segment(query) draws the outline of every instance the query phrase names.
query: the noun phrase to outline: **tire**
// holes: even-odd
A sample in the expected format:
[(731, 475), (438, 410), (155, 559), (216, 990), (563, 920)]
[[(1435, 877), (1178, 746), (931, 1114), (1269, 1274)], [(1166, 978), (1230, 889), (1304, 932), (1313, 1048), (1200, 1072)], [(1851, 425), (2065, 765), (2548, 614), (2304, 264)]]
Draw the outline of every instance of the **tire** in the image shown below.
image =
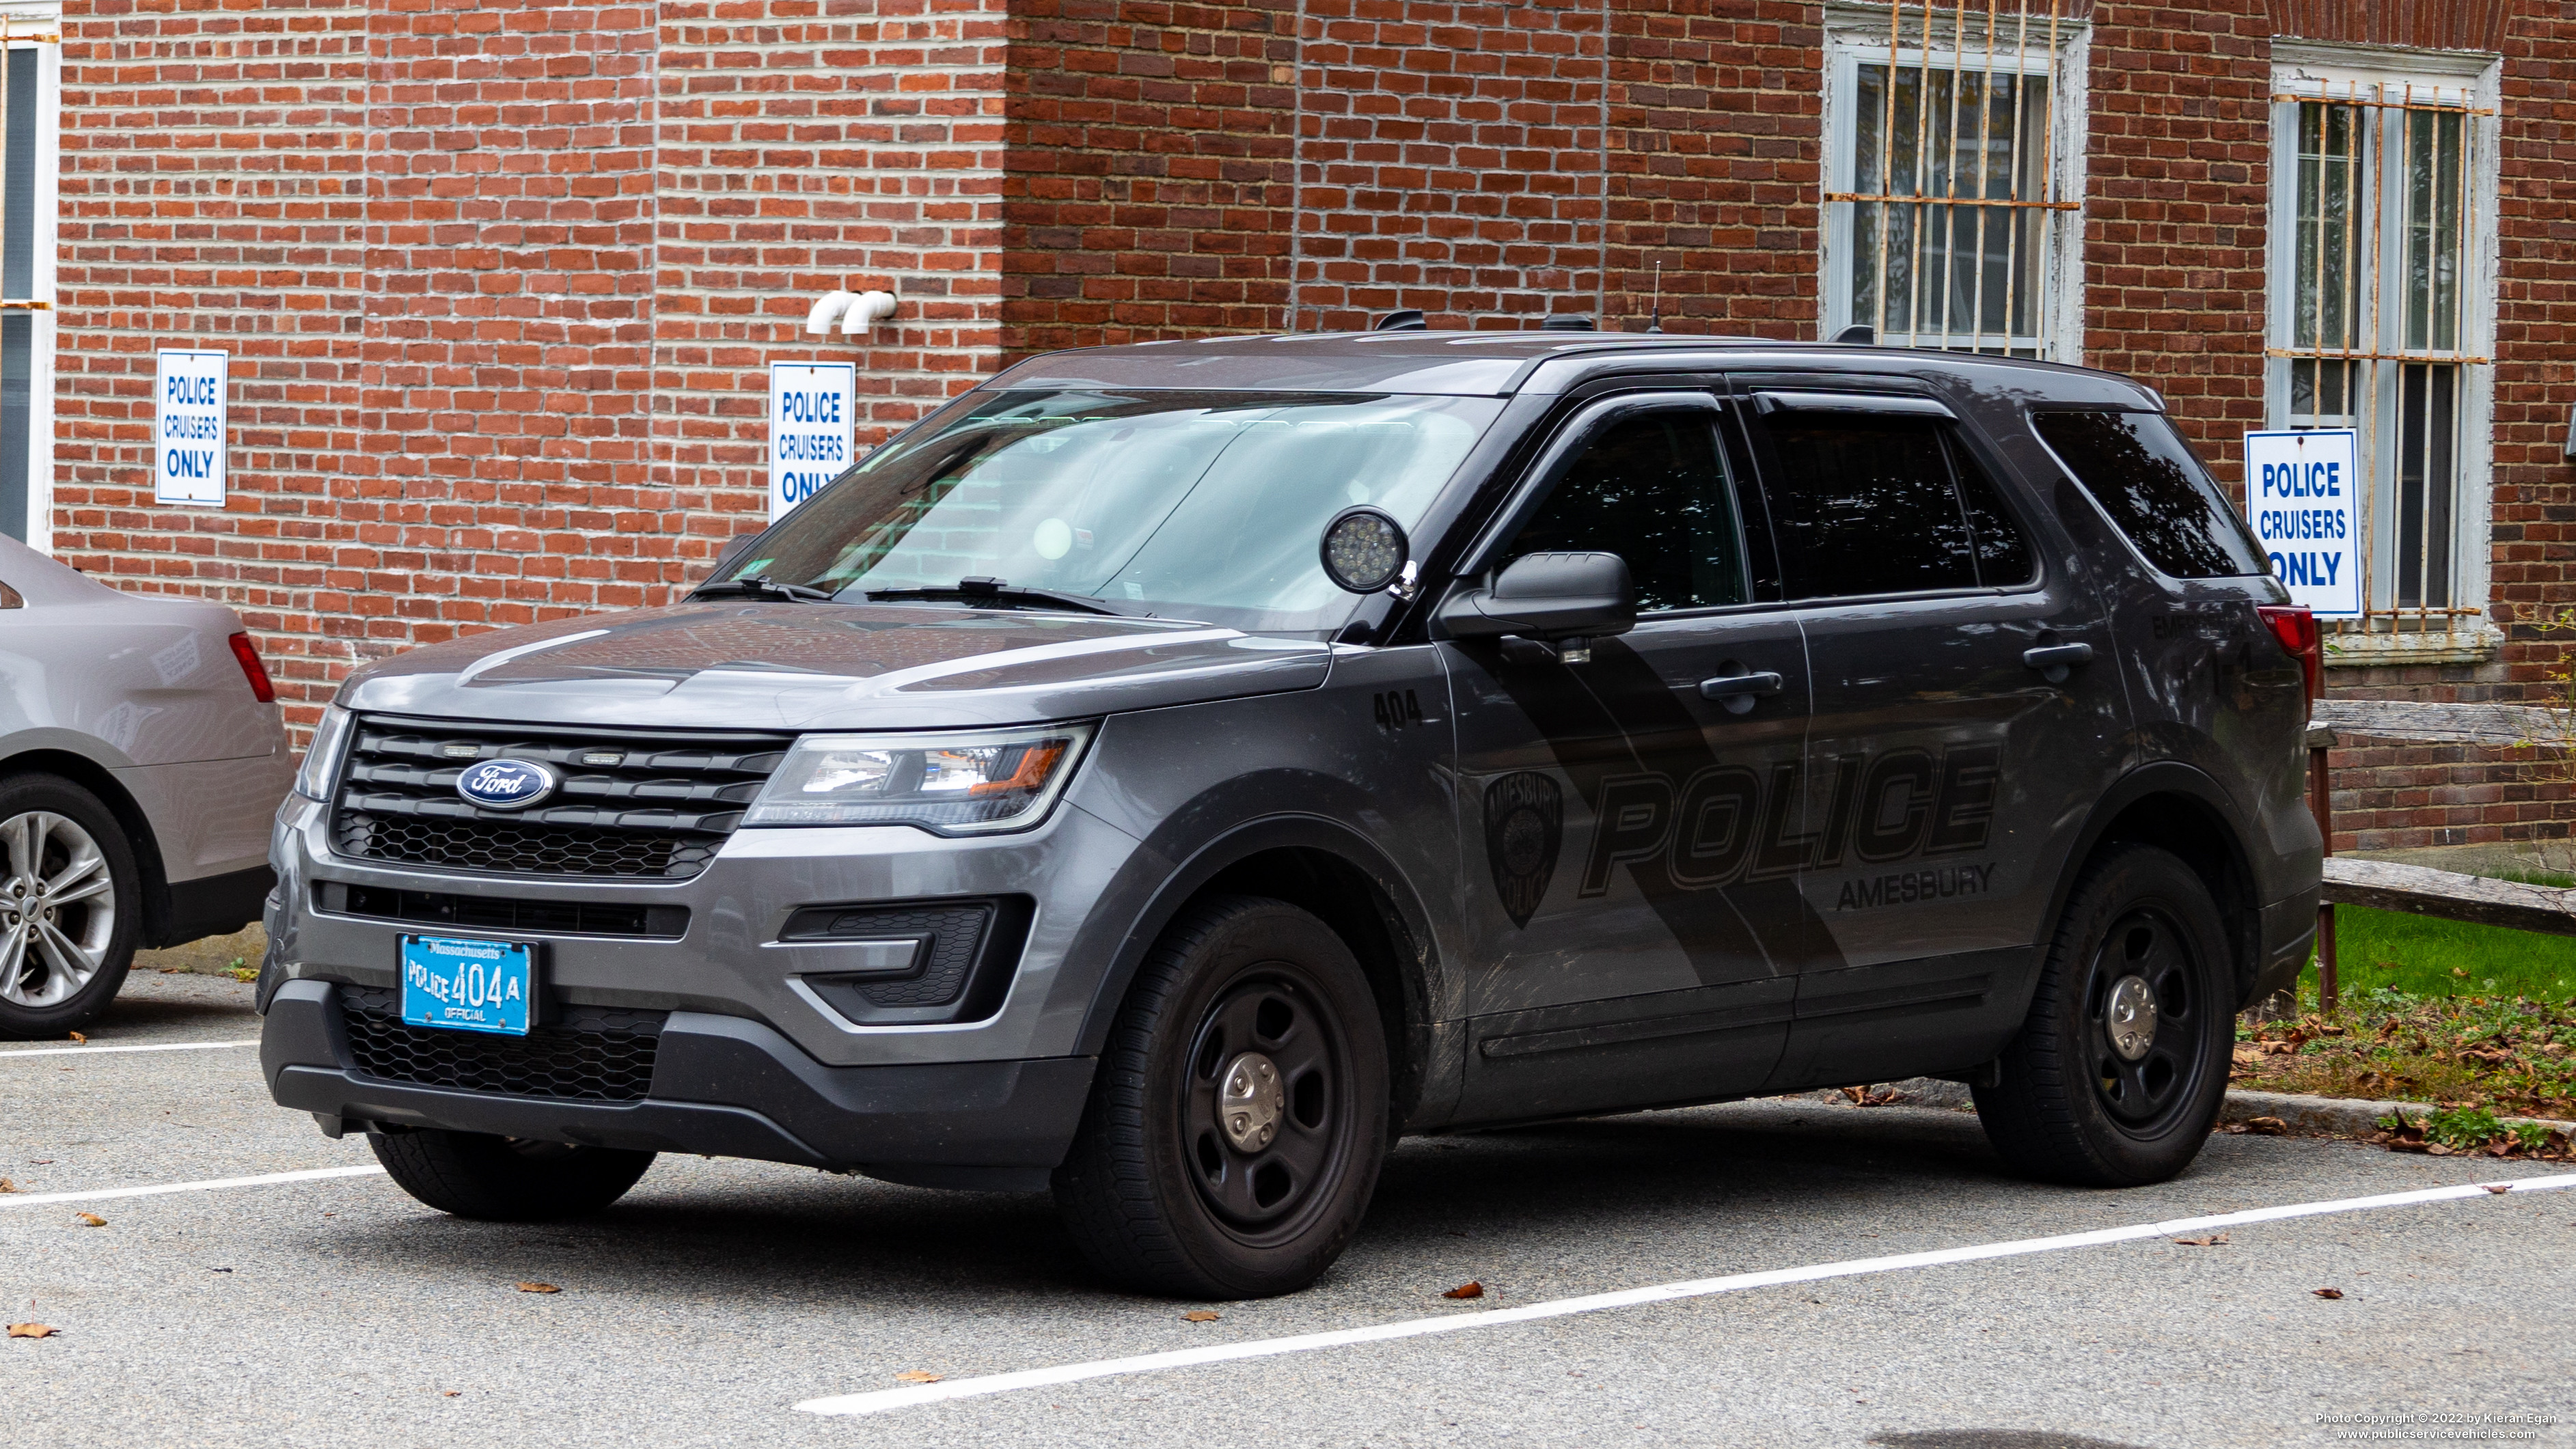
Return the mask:
[(1111, 1032), (1073, 1145), (1052, 1181), (1065, 1229), (1095, 1269), (1122, 1289), (1184, 1298), (1243, 1299), (1293, 1292), (1314, 1283), (1346, 1248), (1365, 1211), (1389, 1143), (1388, 1061), (1378, 1003), (1348, 946), (1315, 916), (1276, 900), (1227, 896), (1186, 910), (1149, 954)]
[(112, 1002), (128, 973), (141, 928), (142, 880), (131, 842), (117, 817), (90, 791), (57, 775), (27, 774), (0, 781), (0, 1039), (59, 1039), (96, 1021)]
[(2025, 1025), (2001, 1057), (1999, 1084), (1974, 1088), (1976, 1110), (1991, 1144), (2014, 1170), (2040, 1180), (2083, 1186), (2128, 1187), (2169, 1180), (2191, 1163), (2212, 1130), (2226, 1087), (2233, 1037), (2232, 973), (2220, 912), (2201, 879), (2172, 853), (2126, 844), (2089, 865), (2070, 896), (2053, 939)]
[(504, 1222), (538, 1222), (581, 1216), (607, 1208), (629, 1190), (655, 1160), (654, 1152), (570, 1145), (436, 1129), (417, 1129), (397, 1134), (370, 1133), (369, 1145), (394, 1181), (417, 1200), (441, 1212), (470, 1219)]

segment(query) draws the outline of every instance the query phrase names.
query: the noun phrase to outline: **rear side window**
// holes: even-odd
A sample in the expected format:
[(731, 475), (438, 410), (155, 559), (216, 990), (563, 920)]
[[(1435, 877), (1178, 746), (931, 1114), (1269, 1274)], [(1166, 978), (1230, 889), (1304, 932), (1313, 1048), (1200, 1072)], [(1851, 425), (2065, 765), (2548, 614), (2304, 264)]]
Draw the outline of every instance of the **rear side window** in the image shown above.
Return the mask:
[(1504, 555), (1504, 562), (1538, 551), (1593, 551), (1617, 553), (1629, 564), (1641, 610), (1668, 610), (1742, 603), (1747, 597), (1740, 536), (1727, 475), (1717, 451), (1713, 415), (1703, 410), (1648, 413), (1616, 422), (1578, 455), (1534, 515), (1521, 527)]
[(2033, 427), (2071, 474), (2157, 570), (2178, 579), (2266, 574), (2268, 562), (2237, 514), (2165, 415), (2145, 412), (2044, 411), (2033, 414)]
[(1771, 459), (1764, 481), (1788, 599), (1808, 599), (2004, 586), (2028, 582), (2034, 575), (2032, 550), (1990, 483), (1947, 437), (1948, 424), (1921, 416), (1782, 412), (1763, 419)]

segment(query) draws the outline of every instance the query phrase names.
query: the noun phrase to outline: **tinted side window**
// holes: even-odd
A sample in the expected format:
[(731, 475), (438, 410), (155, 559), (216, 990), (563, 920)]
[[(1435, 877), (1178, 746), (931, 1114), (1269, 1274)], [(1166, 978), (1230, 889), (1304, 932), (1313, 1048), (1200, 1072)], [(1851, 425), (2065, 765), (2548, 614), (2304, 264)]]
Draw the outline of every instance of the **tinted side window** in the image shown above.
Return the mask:
[(1953, 440), (1950, 451), (1962, 502), (1968, 520), (1978, 580), (1984, 587), (2008, 587), (2031, 582), (2036, 576), (2034, 557), (2025, 535), (2002, 504), (1996, 488), (1971, 457)]
[(1797, 599), (1894, 593), (1978, 586), (1971, 522), (1954, 488), (1940, 424), (1927, 418), (1779, 413), (1765, 418), (1773, 463), (1763, 482), (1781, 558), (1786, 598)]
[(1719, 459), (1712, 415), (1696, 411), (1647, 414), (1618, 421), (1581, 452), (1505, 551), (1504, 561), (1543, 551), (1597, 551), (1621, 554), (1635, 579), (1641, 611), (1742, 603), (1747, 597), (1740, 536), (1725, 469)]
[(2074, 477), (2154, 566), (2171, 577), (2186, 578), (2253, 575), (2268, 572), (2268, 562), (2240, 519), (2166, 417), (2157, 413), (2045, 411), (2033, 414), (2033, 427)]

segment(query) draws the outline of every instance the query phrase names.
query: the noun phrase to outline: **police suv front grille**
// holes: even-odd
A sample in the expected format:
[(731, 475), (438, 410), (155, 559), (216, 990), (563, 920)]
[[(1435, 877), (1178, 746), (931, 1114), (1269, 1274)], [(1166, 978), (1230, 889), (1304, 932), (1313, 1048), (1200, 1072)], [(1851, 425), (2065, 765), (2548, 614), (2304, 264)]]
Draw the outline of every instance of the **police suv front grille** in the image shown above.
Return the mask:
[(634, 904), (622, 901), (556, 901), (418, 891), (317, 881), (312, 890), (317, 911), (383, 920), (491, 931), (676, 939), (685, 934), (690, 912), (686, 906)]
[(342, 985), (337, 988), (354, 1068), (361, 1074), (389, 1082), (564, 1100), (626, 1102), (646, 1097), (667, 1012), (556, 1005), (524, 1038), (418, 1027), (402, 1023), (397, 993), (390, 989)]
[[(391, 863), (497, 874), (678, 879), (697, 875), (732, 830), (792, 742), (792, 736), (736, 733), (675, 733), (501, 726), (371, 717), (359, 720), (343, 766), (331, 832), (333, 850), (345, 856)], [(536, 761), (552, 767), (563, 780), (555, 798), (523, 811), (492, 811), (470, 804), (454, 791), (459, 773), (477, 761), (501, 758)]]

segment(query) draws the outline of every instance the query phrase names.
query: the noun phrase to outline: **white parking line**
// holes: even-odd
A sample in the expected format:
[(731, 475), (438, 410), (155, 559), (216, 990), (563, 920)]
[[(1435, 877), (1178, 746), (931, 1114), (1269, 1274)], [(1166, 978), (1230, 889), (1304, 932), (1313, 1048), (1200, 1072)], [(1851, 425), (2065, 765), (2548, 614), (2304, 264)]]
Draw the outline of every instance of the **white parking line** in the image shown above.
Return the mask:
[(0, 1053), (0, 1061), (16, 1058), (62, 1055), (94, 1055), (112, 1053), (207, 1050), (256, 1047), (260, 1043), (255, 1039), (240, 1041), (127, 1045), (81, 1045), (68, 1047), (12, 1050)]
[(23, 1208), (52, 1204), (97, 1201), (366, 1176), (381, 1175), (386, 1169), (376, 1165), (358, 1165), (179, 1183), (33, 1194), (15, 1193), (0, 1196), (0, 1210)]
[[(795, 1409), (823, 1415), (862, 1415), (942, 1401), (1087, 1380), (1335, 1348), (1348, 1345), (1498, 1327), (1577, 1314), (1789, 1284), (1907, 1270), (2107, 1244), (2286, 1219), (2487, 1197), (2490, 1187), (2472, 1184), (2376, 1196), (2295, 1204), (2086, 1232), (1700, 1279), (1499, 1309), (1021, 1371), (803, 1401)], [(2508, 1188), (2519, 1194), (2576, 1187), (2576, 1173), (2516, 1180)]]

